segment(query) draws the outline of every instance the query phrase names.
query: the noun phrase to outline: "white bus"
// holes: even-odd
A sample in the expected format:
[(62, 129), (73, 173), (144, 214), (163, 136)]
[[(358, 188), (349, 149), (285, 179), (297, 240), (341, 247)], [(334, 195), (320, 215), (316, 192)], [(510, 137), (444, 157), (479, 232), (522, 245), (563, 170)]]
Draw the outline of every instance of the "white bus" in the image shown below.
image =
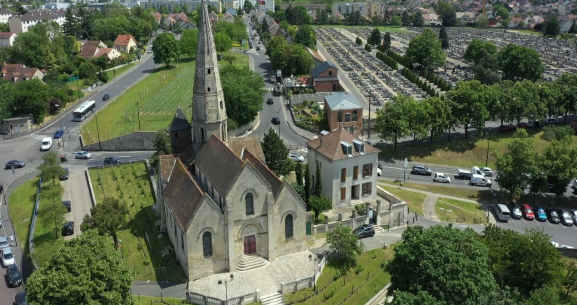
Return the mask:
[(73, 121), (81, 122), (93, 112), (94, 112), (95, 108), (95, 101), (93, 100), (89, 100), (91, 101), (86, 101), (80, 105), (77, 109), (74, 110), (73, 115)]

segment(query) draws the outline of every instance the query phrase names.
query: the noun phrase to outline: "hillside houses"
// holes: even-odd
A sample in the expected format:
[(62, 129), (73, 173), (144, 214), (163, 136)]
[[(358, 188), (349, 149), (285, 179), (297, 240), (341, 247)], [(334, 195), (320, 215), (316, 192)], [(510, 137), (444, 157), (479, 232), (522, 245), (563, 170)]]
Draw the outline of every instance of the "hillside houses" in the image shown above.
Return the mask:
[(122, 53), (130, 53), (132, 49), (136, 49), (137, 45), (135, 38), (132, 35), (128, 34), (121, 34), (119, 35), (118, 35), (114, 43), (114, 49), (119, 52)]
[(8, 22), (10, 27), (10, 32), (18, 34), (28, 32), (29, 28), (35, 25), (44, 20), (51, 20), (57, 22), (61, 27), (64, 23), (65, 19), (65, 10), (52, 11), (48, 10), (40, 10), (39, 12), (22, 15), (14, 15), (10, 18)]
[(23, 65), (19, 64), (5, 64), (0, 71), (0, 77), (3, 79), (13, 83), (35, 79), (42, 80), (46, 72), (37, 68), (29, 68)]
[(9, 18), (16, 14), (14, 12), (8, 9), (4, 8), (0, 8), (0, 23), (8, 23), (9, 20)]

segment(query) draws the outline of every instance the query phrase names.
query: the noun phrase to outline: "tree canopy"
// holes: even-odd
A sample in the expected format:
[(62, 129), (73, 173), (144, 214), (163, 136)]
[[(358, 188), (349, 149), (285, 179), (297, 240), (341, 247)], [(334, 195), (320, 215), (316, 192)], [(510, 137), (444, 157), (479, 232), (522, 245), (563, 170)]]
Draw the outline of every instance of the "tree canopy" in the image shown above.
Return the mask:
[(310, 48), (315, 49), (316, 49), (317, 39), (316, 33), (314, 31), (310, 26), (306, 25), (301, 25), (298, 29), (296, 33), (295, 40), (295, 42), (303, 45)]
[(378, 45), (380, 44), (382, 40), (382, 36), (380, 31), (376, 26), (371, 32), (371, 34), (368, 40), (367, 41), (368, 44), (373, 45)]
[(101, 235), (109, 234), (113, 239), (116, 246), (118, 243), (117, 231), (125, 225), (126, 221), (125, 219), (128, 212), (128, 209), (125, 203), (121, 202), (116, 198), (107, 197), (100, 203), (91, 208), (90, 213), (85, 216), (81, 225), (81, 229), (83, 232), (91, 229), (96, 229), (99, 233)]
[(510, 43), (499, 51), (498, 58), (500, 68), (503, 73), (503, 78), (516, 81), (526, 79), (534, 81), (540, 80), (544, 71), (544, 67), (541, 59), (541, 55), (534, 49), (530, 47), (527, 47), (512, 43)]
[(483, 50), (489, 54), (497, 54), (497, 49), (496, 45), (491, 42), (481, 40), (477, 38), (473, 38), (467, 47), (463, 56), (463, 58), (467, 60), (472, 61), (477, 65), (483, 57)]
[[(229, 119), (234, 121), (239, 126), (243, 125), (252, 121), (263, 108), (263, 95), (266, 91), (261, 88), (264, 81), (261, 75), (245, 66), (241, 67), (240, 66), (228, 65), (221, 70), (221, 81), (226, 105), (227, 115)], [(230, 124), (231, 127), (235, 124)]]
[(454, 6), (447, 2), (441, 1), (437, 3), (437, 6), (435, 10), (437, 14), (439, 14), (441, 17), (442, 22), (442, 26), (447, 27), (452, 27), (457, 25), (457, 23), (456, 10)]
[(195, 58), (197, 50), (198, 42), (198, 29), (187, 29), (183, 31), (183, 32), (179, 41), (180, 54), (187, 55), (191, 58)]
[(272, 129), (274, 128), (270, 128), (265, 134), (261, 143), (262, 147), (265, 157), (267, 167), (272, 171), (278, 176), (285, 175), (288, 171), (285, 165), (289, 153), (289, 149), (285, 146), (283, 141), (277, 133)]
[(326, 241), (329, 245), (329, 250), (334, 259), (338, 261), (338, 266), (343, 270), (347, 271), (350, 267), (355, 265), (357, 257), (361, 254), (364, 248), (357, 235), (353, 233), (352, 229), (350, 227), (339, 224), (333, 230), (327, 233)]
[(180, 54), (180, 49), (177, 41), (171, 33), (164, 32), (159, 34), (155, 40), (153, 47), (154, 57), (154, 62), (157, 64), (165, 64), (168, 68), (170, 65), (170, 63), (178, 58)]
[(405, 56), (413, 63), (419, 64), (423, 69), (434, 69), (441, 66), (445, 63), (446, 57), (441, 45), (441, 41), (437, 37), (435, 33), (429, 29), (425, 29), (423, 33), (413, 38), (409, 43)]
[(561, 30), (559, 21), (557, 17), (555, 16), (549, 16), (545, 21), (543, 24), (543, 35), (549, 37), (555, 37), (561, 34)]

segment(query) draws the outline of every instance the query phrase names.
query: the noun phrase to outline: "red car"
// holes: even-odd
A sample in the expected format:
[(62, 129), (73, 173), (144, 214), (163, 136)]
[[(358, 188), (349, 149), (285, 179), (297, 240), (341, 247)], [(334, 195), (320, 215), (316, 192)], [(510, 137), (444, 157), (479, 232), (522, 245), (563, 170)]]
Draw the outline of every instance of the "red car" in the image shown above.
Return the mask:
[(498, 127), (498, 131), (501, 132), (515, 131), (518, 128), (514, 125), (502, 125)]
[(535, 215), (531, 207), (527, 204), (523, 204), (522, 207), (522, 209), (523, 217), (528, 220), (533, 220), (535, 217)]
[(519, 123), (517, 124), (517, 128), (526, 129), (528, 126), (528, 124), (524, 122)]

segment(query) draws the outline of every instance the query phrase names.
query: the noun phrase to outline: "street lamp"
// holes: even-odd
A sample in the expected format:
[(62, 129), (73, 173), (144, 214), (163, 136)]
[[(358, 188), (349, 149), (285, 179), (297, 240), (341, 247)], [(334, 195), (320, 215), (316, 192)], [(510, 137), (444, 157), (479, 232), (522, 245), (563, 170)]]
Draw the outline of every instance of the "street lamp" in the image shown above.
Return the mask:
[(487, 144), (486, 161), (486, 167), (488, 167), (489, 150), (490, 148), (490, 133), (491, 132), (487, 131)]
[[(314, 260), (313, 271), (313, 291), (317, 290), (316, 289), (316, 262), (317, 258), (315, 256)], [(312, 254), (309, 254), (309, 260), (312, 261), (313, 261)]]
[(368, 130), (367, 128), (368, 134), (368, 139), (370, 139), (370, 129), (371, 111), (371, 100), (372, 92), (369, 88), (367, 97), (368, 96), (369, 109), (368, 126)]
[(224, 281), (225, 287), (225, 304), (228, 304), (228, 292), (227, 287), (228, 283), (233, 281), (234, 279), (234, 278), (233, 274), (230, 274), (230, 279), (228, 280), (218, 280), (218, 284), (223, 284)]

